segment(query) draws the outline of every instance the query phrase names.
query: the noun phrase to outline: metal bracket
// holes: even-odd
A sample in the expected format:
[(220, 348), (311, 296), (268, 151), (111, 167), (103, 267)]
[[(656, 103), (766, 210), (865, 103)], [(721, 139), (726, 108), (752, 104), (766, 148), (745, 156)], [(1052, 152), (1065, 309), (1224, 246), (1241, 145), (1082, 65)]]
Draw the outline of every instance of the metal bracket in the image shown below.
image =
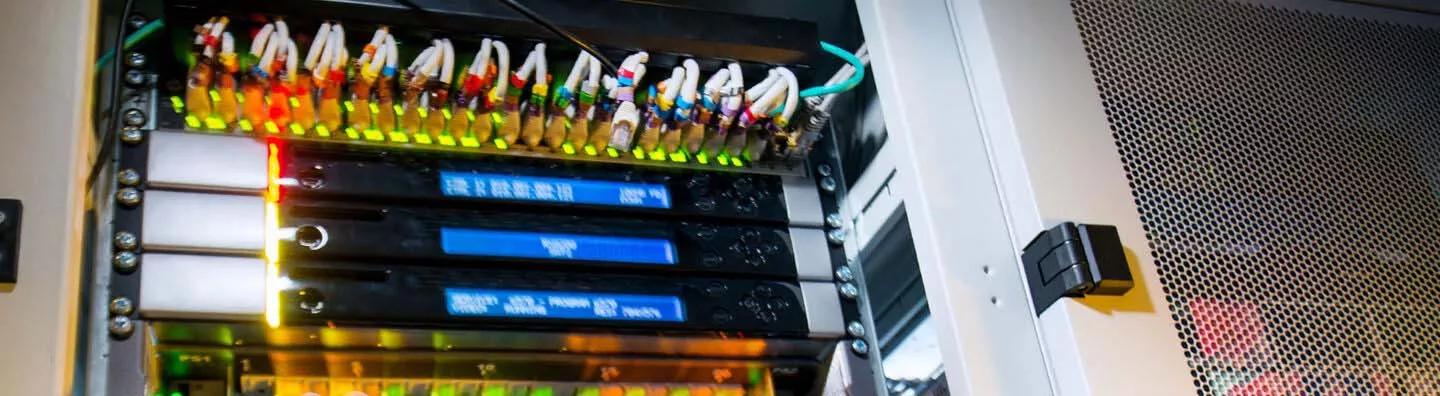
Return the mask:
[(23, 206), (18, 199), (0, 199), (0, 284), (12, 284), (17, 282), (19, 263), (19, 249), (21, 226), (21, 218)]
[(1122, 295), (1131, 289), (1134, 283), (1116, 227), (1106, 225), (1095, 225), (1067, 222), (1040, 233), (1026, 245), (1021, 255), (1037, 317), (1062, 297), (1081, 297), (1087, 295)]

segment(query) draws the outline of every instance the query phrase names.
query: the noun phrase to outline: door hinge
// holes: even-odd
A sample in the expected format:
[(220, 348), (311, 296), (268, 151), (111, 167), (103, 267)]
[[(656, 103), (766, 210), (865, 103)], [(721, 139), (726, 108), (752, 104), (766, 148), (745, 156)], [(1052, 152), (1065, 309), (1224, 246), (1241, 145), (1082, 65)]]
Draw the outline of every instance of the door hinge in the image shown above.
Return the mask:
[(1134, 284), (1125, 253), (1116, 228), (1107, 225), (1078, 224), (1068, 221), (1042, 232), (1028, 243), (1021, 255), (1037, 317), (1062, 297), (1081, 297), (1087, 295), (1122, 295), (1132, 288)]

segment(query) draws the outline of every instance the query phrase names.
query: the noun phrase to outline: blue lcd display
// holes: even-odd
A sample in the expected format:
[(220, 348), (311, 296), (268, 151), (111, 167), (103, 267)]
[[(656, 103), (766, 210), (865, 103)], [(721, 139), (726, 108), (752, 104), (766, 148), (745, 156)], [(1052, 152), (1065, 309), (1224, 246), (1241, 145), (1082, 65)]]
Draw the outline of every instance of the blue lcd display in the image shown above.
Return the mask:
[(466, 316), (522, 318), (572, 319), (619, 321), (685, 322), (684, 306), (680, 298), (671, 296), (514, 290), (492, 289), (447, 288), (445, 292), (447, 311), (451, 316)]
[(667, 209), (671, 207), (668, 189), (664, 184), (588, 180), (481, 173), (471, 173), (444, 171), (439, 173), (441, 193), (446, 196), (521, 201), (526, 201)]
[(672, 243), (664, 239), (514, 231), (482, 229), (454, 228), (441, 228), (441, 248), (446, 254), (457, 255), (587, 261), (600, 261), (658, 265), (676, 265), (676, 252)]

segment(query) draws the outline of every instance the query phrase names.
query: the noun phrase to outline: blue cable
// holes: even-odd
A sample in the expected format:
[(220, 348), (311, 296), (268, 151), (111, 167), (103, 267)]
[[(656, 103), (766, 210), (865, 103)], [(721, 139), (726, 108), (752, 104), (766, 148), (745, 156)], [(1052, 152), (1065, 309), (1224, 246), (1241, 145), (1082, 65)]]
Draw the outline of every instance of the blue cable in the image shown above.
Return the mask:
[(826, 51), (849, 62), (857, 70), (854, 74), (846, 80), (833, 85), (807, 88), (803, 90), (799, 93), (799, 97), (804, 98), (844, 92), (854, 88), (863, 78), (865, 71), (865, 67), (862, 61), (852, 53), (841, 48), (826, 42), (820, 41), (821, 48)]

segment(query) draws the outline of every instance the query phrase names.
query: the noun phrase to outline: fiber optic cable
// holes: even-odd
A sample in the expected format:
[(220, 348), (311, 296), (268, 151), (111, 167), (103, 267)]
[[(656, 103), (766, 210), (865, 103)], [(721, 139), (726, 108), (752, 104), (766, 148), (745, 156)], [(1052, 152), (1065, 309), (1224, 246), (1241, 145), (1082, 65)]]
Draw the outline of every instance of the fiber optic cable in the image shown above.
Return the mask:
[(605, 89), (605, 94), (601, 96), (597, 95), (590, 124), (590, 135), (587, 139), (587, 154), (594, 155), (600, 151), (607, 149), (611, 138), (613, 128), (612, 124), (614, 112), (618, 106), (617, 92), (618, 81), (613, 75), (603, 75), (600, 86)]
[[(345, 77), (345, 69), (348, 65), (349, 57), (348, 51), (345, 47), (345, 36), (344, 29), (341, 23), (335, 21), (331, 26), (329, 36), (324, 43), (323, 53), (317, 65), (316, 78), (318, 79), (323, 73), (323, 81), (319, 84), (320, 94), (318, 112), (319, 125), (331, 131), (339, 131), (343, 123), (340, 103)], [(335, 134), (336, 138), (342, 134)]]
[(719, 110), (719, 115), (714, 132), (710, 134), (705, 144), (704, 151), (708, 156), (719, 156), (727, 144), (737, 117), (744, 101), (744, 79), (743, 72), (738, 63), (733, 62), (727, 65), (728, 77), (718, 94), (716, 106)]
[(549, 92), (549, 84), (548, 63), (545, 52), (545, 43), (535, 45), (533, 52), (535, 56), (535, 69), (528, 103), (524, 110), (522, 118), (522, 138), (526, 146), (533, 148), (539, 146), (544, 135), (546, 119), (545, 111), (547, 104), (546, 99)]
[(677, 66), (672, 69), (670, 77), (652, 87), (648, 96), (648, 103), (645, 108), (644, 129), (638, 132), (639, 136), (638, 143), (639, 147), (648, 153), (656, 151), (659, 146), (662, 135), (667, 135), (672, 125), (672, 118), (674, 107), (674, 100), (678, 95), (684, 80), (685, 70), (682, 66)]
[(490, 66), (490, 57), (493, 50), (493, 44), (491, 39), (485, 38), (471, 63), (465, 67), (454, 99), (453, 116), (449, 123), (450, 135), (455, 139), (461, 139), (471, 136), (471, 121), (475, 115), (475, 111), (489, 83), (487, 73)]
[(294, 63), (294, 59), (290, 56), (292, 43), (290, 38), (287, 23), (278, 19), (274, 22), (275, 32), (267, 44), (267, 53), (274, 47), (273, 65), (269, 66), (270, 73), (268, 110), (269, 120), (281, 128), (287, 127), (292, 119), (290, 100), (293, 85), (290, 80), (293, 74), (289, 72)]
[(568, 135), (565, 140), (570, 144), (583, 147), (588, 139), (596, 110), (595, 104), (600, 89), (602, 70), (599, 60), (585, 52), (584, 58), (587, 65), (584, 69), (588, 77), (581, 83), (574, 114), (567, 113), (567, 117), (573, 121)]
[(549, 111), (550, 119), (547, 121), (543, 143), (553, 150), (560, 150), (566, 141), (568, 129), (573, 129), (576, 122), (577, 105), (576, 96), (580, 82), (589, 64), (589, 54), (582, 51), (578, 54), (570, 71), (566, 76), (565, 81), (556, 88), (551, 103)]
[(237, 83), (234, 75), (239, 71), (239, 60), (234, 48), (234, 38), (228, 31), (222, 34), (222, 47), (219, 57), (219, 71), (216, 75), (219, 99), (215, 104), (215, 111), (227, 126), (234, 126), (237, 119), (239, 110), (237, 100)]
[(437, 78), (431, 78), (427, 83), (425, 100), (428, 110), (425, 120), (424, 132), (432, 138), (437, 139), (445, 132), (446, 120), (445, 113), (449, 104), (449, 96), (450, 87), (454, 74), (454, 50), (453, 45), (447, 37), (438, 41), (441, 59), (437, 62), (440, 66)]
[(269, 116), (267, 111), (265, 98), (270, 80), (270, 75), (274, 57), (274, 52), (278, 49), (275, 45), (271, 45), (271, 41), (281, 41), (275, 32), (273, 24), (266, 24), (252, 41), (249, 70), (242, 81), (242, 115), (249, 123), (257, 128), (269, 122)]
[[(667, 151), (674, 153), (682, 146), (688, 153), (698, 153), (705, 136), (705, 128), (704, 123), (698, 121), (698, 113), (703, 106), (697, 106), (700, 71), (697, 61), (688, 58), (682, 63), (686, 69), (686, 79), (681, 89), (680, 98), (676, 103), (675, 118), (677, 125), (677, 130), (671, 133), (676, 138), (673, 146), (667, 144)], [(728, 74), (727, 70), (722, 69), (723, 73)]]
[(369, 130), (372, 124), (371, 98), (375, 84), (380, 75), (387, 56), (386, 41), (389, 35), (387, 26), (380, 26), (373, 35), (371, 40), (364, 48), (360, 57), (357, 61), (356, 70), (350, 84), (351, 98), (354, 108), (348, 112), (346, 119), (350, 128), (360, 131)]
[(493, 40), (497, 66), (494, 76), (487, 74), (494, 82), (494, 87), (482, 93), (483, 97), (480, 106), (484, 109), (476, 116), (476, 121), (472, 127), (472, 133), (478, 141), (489, 141), (499, 127), (497, 120), (502, 120), (505, 115), (503, 107), (502, 98), (508, 94), (510, 75), (510, 53), (506, 44), (499, 40)]
[(205, 24), (195, 27), (196, 35), (194, 41), (194, 53), (197, 59), (188, 74), (186, 86), (186, 107), (189, 115), (201, 119), (205, 119), (211, 116), (213, 109), (209, 92), (213, 83), (218, 66), (215, 56), (219, 49), (221, 36), (228, 19), (222, 17), (209, 19)]
[(636, 86), (643, 78), (645, 71), (645, 63), (649, 59), (648, 53), (642, 51), (627, 57), (617, 74), (616, 79), (615, 97), (617, 105), (612, 117), (608, 146), (623, 152), (630, 150), (634, 133), (640, 125), (640, 113), (634, 100)]
[(402, 83), (403, 89), (402, 103), (403, 113), (401, 114), (399, 131), (409, 134), (419, 132), (422, 125), (423, 118), (420, 113), (422, 109), (421, 99), (432, 71), (436, 69), (439, 63), (443, 57), (443, 50), (436, 39), (431, 46), (422, 51), (407, 69)]
[(372, 112), (374, 116), (374, 124), (372, 129), (384, 131), (394, 130), (397, 126), (395, 113), (392, 109), (396, 106), (394, 98), (395, 91), (395, 76), (397, 72), (398, 58), (398, 47), (392, 35), (387, 34), (384, 43), (384, 65), (372, 89), (375, 94), (377, 105)]
[(535, 69), (538, 58), (538, 52), (531, 50), (521, 67), (510, 76), (509, 87), (505, 93), (502, 117), (498, 129), (498, 138), (506, 145), (513, 145), (520, 136), (522, 124), (521, 107), (521, 102), (524, 95), (524, 89), (531, 74)]

